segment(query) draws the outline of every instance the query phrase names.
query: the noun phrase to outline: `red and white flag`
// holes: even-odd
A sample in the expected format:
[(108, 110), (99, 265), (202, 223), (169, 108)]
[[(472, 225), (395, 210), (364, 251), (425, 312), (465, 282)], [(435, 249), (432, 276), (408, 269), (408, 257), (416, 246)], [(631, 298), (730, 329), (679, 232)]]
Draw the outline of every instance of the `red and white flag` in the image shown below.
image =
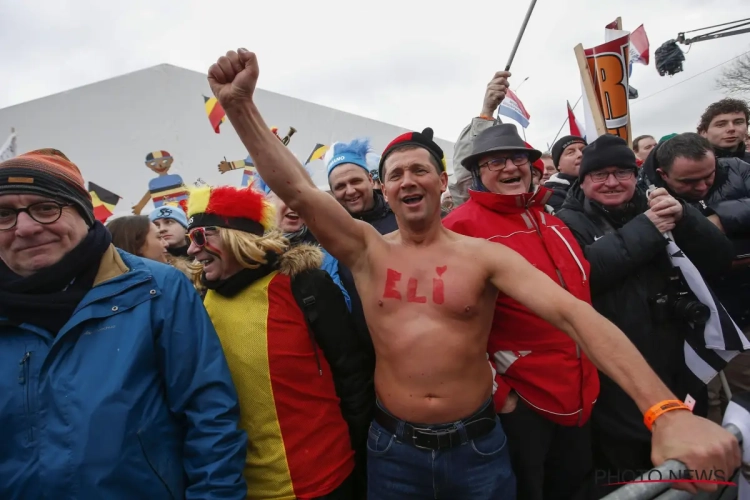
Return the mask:
[(568, 101), (567, 104), (568, 118), (570, 130), (570, 134), (576, 136), (584, 138), (586, 137), (586, 133), (585, 129), (577, 119)]
[(649, 65), (649, 41), (643, 25), (641, 25), (630, 34), (630, 60), (631, 64), (637, 62), (645, 65)]

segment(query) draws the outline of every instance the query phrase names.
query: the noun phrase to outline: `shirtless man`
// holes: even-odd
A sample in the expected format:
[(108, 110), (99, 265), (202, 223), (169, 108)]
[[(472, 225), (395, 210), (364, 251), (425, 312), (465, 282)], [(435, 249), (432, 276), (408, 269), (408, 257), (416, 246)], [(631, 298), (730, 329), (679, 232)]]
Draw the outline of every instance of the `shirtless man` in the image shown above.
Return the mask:
[[(260, 72), (255, 54), (244, 49), (229, 52), (209, 68), (208, 82), (254, 161), (259, 173), (275, 193), (304, 218), (322, 246), (351, 269), (361, 298), (377, 356), (375, 382), (379, 405), (368, 439), (369, 498), (513, 498), (515, 492), (500, 422), (485, 410), (491, 406), (492, 372), (485, 355), (497, 293), (507, 294), (571, 336), (592, 361), (630, 395), (644, 414), (675, 397), (659, 379), (624, 334), (591, 307), (573, 297), (514, 251), (485, 240), (465, 237), (444, 229), (440, 217), (440, 198), (448, 182), (439, 147), (431, 141), (431, 134), (404, 134), (382, 156), (380, 177), (385, 195), (398, 220), (399, 230), (384, 237), (368, 224), (353, 219), (335, 199), (317, 188), (292, 153), (270, 132), (252, 98)], [(659, 414), (653, 425), (653, 458), (656, 465), (671, 457), (685, 462), (689, 469), (733, 471), (741, 464), (738, 440), (717, 425), (682, 409)], [(699, 489), (715, 491), (716, 485), (700, 484)], [(695, 492), (695, 486), (682, 483), (680, 487)]]

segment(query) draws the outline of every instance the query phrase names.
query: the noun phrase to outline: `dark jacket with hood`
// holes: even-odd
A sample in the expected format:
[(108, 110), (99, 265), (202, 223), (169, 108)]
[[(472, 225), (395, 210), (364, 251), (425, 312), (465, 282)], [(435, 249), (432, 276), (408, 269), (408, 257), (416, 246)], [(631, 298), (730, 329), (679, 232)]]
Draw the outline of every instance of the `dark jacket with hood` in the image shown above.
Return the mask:
[[(737, 158), (719, 158), (717, 162), (715, 178), (711, 188), (702, 200), (683, 200), (707, 216), (714, 214), (718, 216), (727, 236), (734, 245), (734, 254), (737, 258), (734, 268), (718, 276), (709, 278), (709, 283), (730, 315), (744, 332), (750, 327), (750, 264), (741, 265), (739, 256), (744, 256), (745, 262), (750, 256), (750, 165)], [(639, 186), (645, 189), (650, 185), (666, 188), (675, 198), (680, 197), (670, 190), (656, 170), (660, 167), (656, 158), (657, 145), (646, 160), (639, 176)]]
[(566, 198), (568, 191), (577, 179), (578, 178), (575, 176), (559, 172), (550, 177), (550, 179), (543, 186), (552, 190), (552, 195), (547, 203), (550, 206), (556, 211), (560, 210)]
[[(707, 402), (706, 387), (685, 368), (683, 349), (687, 323), (675, 317), (660, 319), (654, 317), (655, 309), (650, 302), (658, 294), (667, 292), (667, 278), (672, 266), (666, 251), (667, 240), (644, 213), (648, 208), (644, 189), (637, 189), (633, 199), (624, 211), (615, 214), (586, 198), (578, 182), (570, 189), (562, 210), (556, 214), (571, 229), (590, 264), (592, 303), (597, 311), (611, 321), (624, 332), (667, 386), (681, 399), (688, 393), (697, 400), (694, 412), (705, 415)], [(719, 272), (727, 267), (731, 259), (731, 244), (715, 226), (691, 206), (683, 204), (684, 214), (672, 232), (676, 243), (702, 273)], [(592, 416), (594, 425), (603, 431), (621, 438), (650, 442), (651, 436), (643, 423), (643, 418), (634, 401), (607, 376), (600, 373), (600, 394)]]

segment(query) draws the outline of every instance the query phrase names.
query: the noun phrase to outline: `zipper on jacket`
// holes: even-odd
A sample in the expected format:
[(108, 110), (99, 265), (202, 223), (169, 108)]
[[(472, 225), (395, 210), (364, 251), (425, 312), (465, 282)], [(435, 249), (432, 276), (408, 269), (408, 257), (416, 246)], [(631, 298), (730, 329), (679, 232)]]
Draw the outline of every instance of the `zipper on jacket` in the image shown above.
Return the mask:
[[(583, 367), (581, 359), (580, 347), (575, 341), (576, 351), (576, 356), (579, 361), (579, 366), (581, 370), (581, 385), (580, 389), (581, 399), (581, 411), (578, 415), (578, 424), (580, 427), (581, 424), (583, 412), (586, 402), (584, 400), (584, 388), (585, 382), (583, 374)], [(583, 268), (572, 249), (565, 239), (553, 225), (551, 229), (562, 239), (581, 270), (583, 273)], [(539, 237), (543, 240), (543, 237), (537, 223), (534, 219), (533, 215), (527, 210), (526, 211)], [(561, 273), (555, 264), (555, 270), (561, 285), (567, 292), (568, 290)], [(586, 277), (585, 272), (583, 274), (585, 283)]]
[(585, 271), (580, 261), (568, 242), (559, 231), (555, 226), (551, 226), (551, 228), (560, 238), (566, 246), (574, 260), (578, 266), (582, 274), (584, 283), (586, 282), (587, 278)]
[(32, 438), (31, 408), (30, 401), (30, 362), (31, 352), (27, 351), (21, 359), (19, 363), (19, 384), (23, 386), (24, 394), (24, 410), (29, 421), (28, 436), (30, 441)]
[[(533, 215), (526, 209), (525, 211), (531, 221), (532, 225), (533, 225), (536, 232), (542, 241), (543, 243), (544, 239), (539, 227)], [(563, 279), (560, 271), (554, 263), (554, 259), (551, 259), (555, 268), (556, 273), (561, 286), (567, 291), (568, 289)]]

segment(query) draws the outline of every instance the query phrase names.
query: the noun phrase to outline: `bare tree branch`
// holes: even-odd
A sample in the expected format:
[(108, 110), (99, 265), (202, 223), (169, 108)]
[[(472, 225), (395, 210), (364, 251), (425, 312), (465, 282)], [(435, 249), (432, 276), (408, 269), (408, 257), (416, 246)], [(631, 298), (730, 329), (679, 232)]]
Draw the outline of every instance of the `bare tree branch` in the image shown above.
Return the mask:
[(716, 81), (718, 88), (728, 94), (741, 95), (750, 95), (750, 52), (740, 57), (736, 60), (727, 68), (723, 70), (722, 74)]

